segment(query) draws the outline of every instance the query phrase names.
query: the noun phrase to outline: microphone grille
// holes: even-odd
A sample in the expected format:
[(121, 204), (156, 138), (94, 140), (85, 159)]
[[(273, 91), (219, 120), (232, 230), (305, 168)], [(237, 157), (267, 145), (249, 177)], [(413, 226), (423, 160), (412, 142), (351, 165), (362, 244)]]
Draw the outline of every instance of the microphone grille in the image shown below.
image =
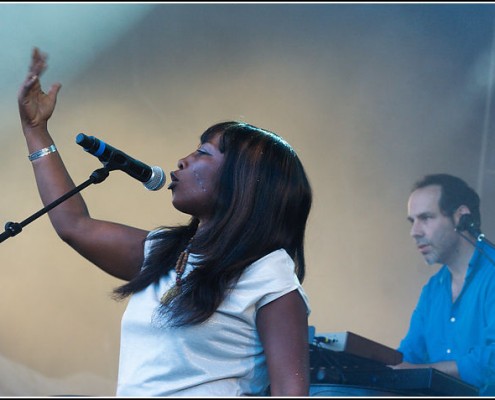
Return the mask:
[(147, 190), (154, 191), (161, 189), (164, 185), (166, 181), (164, 170), (157, 166), (154, 166), (150, 169), (152, 170), (152, 174), (149, 180), (143, 183)]

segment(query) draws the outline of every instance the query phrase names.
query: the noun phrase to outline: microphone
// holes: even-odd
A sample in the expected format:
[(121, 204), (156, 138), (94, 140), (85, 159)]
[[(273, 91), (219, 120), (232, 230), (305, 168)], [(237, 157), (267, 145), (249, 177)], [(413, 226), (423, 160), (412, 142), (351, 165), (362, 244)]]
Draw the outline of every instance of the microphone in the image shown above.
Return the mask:
[(459, 232), (464, 231), (466, 231), (474, 237), (478, 239), (481, 234), (479, 224), (475, 223), (475, 222), (471, 214), (462, 214), (459, 220), (458, 224), (455, 228), (455, 230)]
[(151, 167), (139, 161), (134, 159), (121, 151), (116, 149), (93, 136), (88, 136), (80, 132), (76, 138), (76, 143), (83, 147), (84, 150), (95, 156), (102, 162), (105, 167), (109, 167), (111, 170), (118, 169), (126, 173), (132, 177), (142, 182), (147, 189), (153, 191), (161, 189), (164, 185), (166, 180), (164, 171), (160, 167), (156, 166)]

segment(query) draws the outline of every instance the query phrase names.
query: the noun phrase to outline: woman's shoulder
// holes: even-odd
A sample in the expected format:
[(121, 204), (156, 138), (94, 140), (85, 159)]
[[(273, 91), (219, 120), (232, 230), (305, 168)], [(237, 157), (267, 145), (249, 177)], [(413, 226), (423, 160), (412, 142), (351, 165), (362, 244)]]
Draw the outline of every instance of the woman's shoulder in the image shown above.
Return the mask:
[(168, 229), (163, 227), (159, 227), (149, 231), (147, 235), (147, 240), (150, 240), (157, 239), (161, 234), (165, 233)]
[(259, 294), (260, 299), (257, 303), (258, 308), (274, 300), (291, 291), (297, 289), (303, 298), (308, 308), (309, 314), (309, 302), (295, 272), (295, 263), (285, 249), (278, 249), (267, 254), (253, 263), (244, 271), (238, 284), (238, 288), (247, 288)]
[(293, 265), (294, 263), (292, 259), (289, 255), (285, 249), (281, 248), (271, 252), (260, 258), (256, 261), (252, 263), (252, 265), (265, 263), (269, 262), (270, 263), (278, 262), (291, 264)]
[(273, 251), (258, 259), (246, 268), (245, 273), (249, 275), (254, 274), (260, 274), (265, 276), (272, 275), (278, 275), (282, 274), (293, 275), (295, 266), (294, 262), (285, 249), (279, 249)]
[(155, 245), (159, 243), (159, 239), (163, 238), (163, 234), (168, 230), (165, 228), (159, 227), (161, 228), (156, 228), (148, 232), (147, 236), (146, 237), (144, 250), (147, 255), (152, 249)]

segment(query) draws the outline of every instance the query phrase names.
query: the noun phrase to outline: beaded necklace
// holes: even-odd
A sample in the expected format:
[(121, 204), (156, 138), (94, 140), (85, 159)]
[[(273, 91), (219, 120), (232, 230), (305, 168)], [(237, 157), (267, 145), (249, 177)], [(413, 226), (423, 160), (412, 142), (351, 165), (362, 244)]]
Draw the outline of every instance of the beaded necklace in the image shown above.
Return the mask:
[(184, 272), (188, 259), (190, 251), (190, 247), (191, 241), (190, 241), (185, 250), (181, 252), (178, 258), (175, 266), (176, 276), (176, 281), (175, 285), (166, 292), (164, 294), (161, 299), (161, 303), (165, 304), (172, 298), (180, 294), (183, 281), (182, 280), (182, 276)]

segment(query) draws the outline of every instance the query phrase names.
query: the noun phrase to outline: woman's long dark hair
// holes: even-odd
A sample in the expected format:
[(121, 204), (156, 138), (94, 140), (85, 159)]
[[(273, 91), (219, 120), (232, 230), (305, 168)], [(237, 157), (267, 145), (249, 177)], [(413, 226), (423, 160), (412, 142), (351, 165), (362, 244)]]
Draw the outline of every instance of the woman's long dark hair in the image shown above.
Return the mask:
[(213, 125), (200, 136), (202, 144), (220, 133), (220, 150), (224, 155), (215, 210), (209, 229), (195, 235), (199, 222), (194, 216), (186, 226), (166, 227), (153, 237), (153, 247), (143, 266), (141, 273), (134, 279), (113, 291), (117, 297), (123, 298), (148, 286), (173, 268), (179, 255), (194, 235), (191, 252), (200, 255), (199, 266), (184, 279), (181, 294), (161, 306), (161, 311), (173, 326), (201, 323), (211, 316), (247, 267), (255, 261), (277, 249), (285, 249), (295, 263), (295, 272), (302, 283), (305, 274), (304, 240), (306, 224), (312, 202), (312, 190), (303, 167), (295, 151), (278, 135), (245, 123), (230, 121)]

